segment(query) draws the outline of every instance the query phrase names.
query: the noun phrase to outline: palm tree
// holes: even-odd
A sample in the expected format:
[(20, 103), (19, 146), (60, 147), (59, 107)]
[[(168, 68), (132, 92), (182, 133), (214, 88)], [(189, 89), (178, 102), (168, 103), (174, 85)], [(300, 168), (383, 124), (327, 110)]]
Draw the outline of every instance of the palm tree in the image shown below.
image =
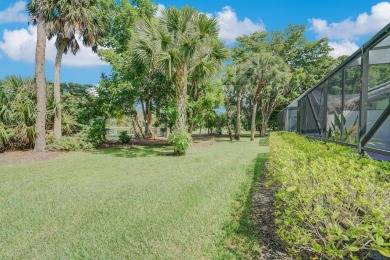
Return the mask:
[(187, 6), (179, 10), (174, 7), (164, 10), (161, 17), (157, 22), (151, 21), (143, 21), (136, 27), (135, 34), (136, 34), (133, 53), (134, 61), (146, 64), (152, 60), (155, 68), (165, 72), (168, 80), (175, 86), (176, 94), (176, 103), (178, 114), (178, 120), (175, 127), (177, 131), (185, 130), (187, 122), (186, 113), (187, 88), (189, 73), (201, 62), (206, 62), (211, 61), (219, 65), (227, 56), (227, 52), (224, 46), (218, 39), (218, 25), (216, 20), (208, 17)]
[(56, 107), (56, 111), (54, 121), (54, 135), (57, 137), (61, 137), (62, 133), (61, 128), (61, 109), (60, 86), (60, 68), (63, 54), (68, 52), (69, 49), (75, 56), (80, 48), (77, 38), (78, 35), (82, 42), (85, 46), (92, 47), (93, 52), (96, 52), (98, 47), (98, 41), (103, 37), (104, 32), (94, 9), (96, 2), (95, 0), (71, 1), (62, 0), (57, 2), (58, 15), (54, 20), (47, 24), (48, 38), (50, 39), (55, 36), (57, 36), (55, 44), (57, 49), (54, 68), (54, 96)]
[[(44, 17), (43, 16), (46, 33), (49, 40), (56, 36), (55, 44), (57, 51), (54, 68), (54, 96), (56, 108), (54, 122), (54, 136), (60, 138), (62, 134), (61, 127), (61, 108), (60, 85), (60, 72), (62, 57), (65, 52), (65, 54), (70, 50), (75, 56), (80, 48), (77, 38), (82, 39), (82, 43), (86, 46), (92, 47), (92, 50), (96, 52), (98, 47), (98, 40), (102, 37), (104, 32), (101, 25), (99, 23), (99, 17), (95, 14), (97, 13), (93, 6), (97, 5), (95, 0), (74, 1), (60, 0), (58, 1), (47, 1), (48, 10), (49, 9), (53, 11)], [(34, 5), (30, 5), (30, 12), (34, 14), (37, 12)]]
[(34, 151), (39, 152), (44, 152), (46, 143), (45, 138), (46, 110), (46, 87), (45, 64), (46, 35), (45, 28), (45, 22), (47, 18), (51, 16), (51, 11), (50, 4), (48, 0), (32, 0), (28, 5), (28, 9), (29, 13), (34, 25), (37, 25), (37, 43), (36, 47), (35, 70), (36, 94), (37, 95), (36, 102), (36, 112), (37, 112), (35, 128), (36, 134)]
[[(186, 118), (186, 107), (188, 75), (200, 62), (210, 61), (216, 65), (221, 64), (223, 60), (227, 57), (227, 52), (224, 46), (218, 39), (218, 27), (217, 20), (208, 17), (204, 14), (201, 14), (187, 6), (180, 11), (175, 8), (171, 8), (164, 11), (161, 18), (160, 23), (169, 35), (173, 35), (173, 40), (165, 52), (168, 60), (175, 71), (176, 99), (176, 103), (179, 116), (176, 128), (179, 131), (186, 128), (187, 121)], [(207, 69), (203, 71), (207, 74)], [(208, 76), (212, 75), (211, 72)]]
[[(209, 86), (215, 76), (219, 73), (222, 68), (221, 60), (226, 58), (228, 54), (226, 49), (221, 42), (217, 41), (212, 41), (210, 48), (211, 52), (207, 59), (201, 59), (189, 72), (188, 81), (189, 81), (187, 94), (193, 102), (197, 102), (200, 97), (205, 95), (207, 90), (207, 86)], [(193, 117), (197, 111), (193, 109), (189, 109), (189, 119), (193, 118)], [(188, 131), (191, 135), (193, 124), (193, 120), (190, 120), (189, 124)]]
[(36, 137), (36, 106), (35, 102), (36, 96), (36, 82), (32, 79), (24, 79), (14, 76), (9, 76), (0, 82), (0, 151), (7, 147), (22, 148), (32, 148)]
[(244, 66), (245, 74), (250, 83), (255, 86), (254, 91), (254, 95), (252, 103), (252, 112), (251, 131), (251, 135), (250, 140), (254, 140), (255, 131), (256, 127), (256, 118), (257, 108), (260, 96), (263, 90), (266, 86), (271, 85), (275, 86), (281, 82), (285, 82), (289, 77), (289, 68), (282, 58), (276, 55), (266, 52), (262, 52), (257, 54), (248, 61)]

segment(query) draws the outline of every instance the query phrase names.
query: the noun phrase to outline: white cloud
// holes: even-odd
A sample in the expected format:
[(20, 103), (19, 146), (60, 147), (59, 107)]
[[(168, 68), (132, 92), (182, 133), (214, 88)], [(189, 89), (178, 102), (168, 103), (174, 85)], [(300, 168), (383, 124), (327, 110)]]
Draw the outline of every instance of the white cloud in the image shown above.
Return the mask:
[(243, 20), (239, 20), (236, 13), (229, 6), (225, 6), (220, 12), (217, 12), (216, 17), (219, 23), (220, 27), (219, 35), (222, 40), (229, 44), (234, 42), (236, 38), (245, 34), (250, 34), (256, 31), (264, 31), (265, 27), (262, 22), (256, 23), (252, 22), (249, 18), (245, 17)]
[(341, 41), (333, 41), (329, 42), (329, 44), (333, 49), (334, 50), (330, 52), (330, 56), (331, 56), (334, 58), (336, 58), (343, 55), (350, 55), (356, 51), (359, 47), (356, 43), (347, 40), (343, 40)]
[[(230, 6), (224, 6), (222, 10), (214, 14), (208, 13), (203, 13), (210, 18), (215, 18), (218, 20), (220, 28), (219, 31), (219, 36), (221, 40), (228, 44), (235, 42), (236, 38), (241, 36), (245, 34), (250, 34), (256, 31), (264, 31), (265, 27), (262, 22), (256, 23), (252, 22), (249, 18), (245, 17), (243, 20), (239, 20), (236, 13), (232, 9)], [(161, 17), (161, 12), (166, 8), (163, 4), (159, 4), (155, 16), (157, 17)]]
[(18, 1), (12, 6), (11, 6), (3, 11), (0, 11), (0, 24), (5, 23), (23, 22), (27, 22), (29, 18), (25, 10), (26, 9), (26, 5), (27, 3), (23, 1)]
[(158, 4), (156, 13), (155, 14), (156, 17), (161, 18), (162, 14), (162, 11), (166, 9), (166, 7), (162, 4)]
[[(32, 63), (35, 59), (35, 53), (37, 33), (36, 27), (30, 26), (26, 29), (22, 29), (10, 31), (8, 30), (4, 30), (3, 35), (3, 41), (0, 41), (0, 50), (11, 59), (17, 61), (22, 61)], [(69, 51), (67, 55), (63, 55), (62, 64), (66, 66), (81, 67), (103, 66), (108, 64), (100, 59), (97, 54), (93, 53), (91, 49), (81, 45), (78, 53), (74, 55)], [(56, 39), (54, 39), (47, 41), (46, 52), (46, 60), (53, 61), (55, 60), (56, 50), (54, 43)]]
[(339, 40), (356, 40), (360, 37), (365, 35), (369, 35), (377, 32), (390, 22), (390, 2), (381, 2), (371, 7), (371, 14), (363, 13), (359, 14), (355, 20), (349, 18), (340, 22), (331, 23), (329, 24), (326, 20), (315, 18), (308, 20), (311, 24), (310, 30), (316, 33), (319, 38), (326, 37), (330, 39)]

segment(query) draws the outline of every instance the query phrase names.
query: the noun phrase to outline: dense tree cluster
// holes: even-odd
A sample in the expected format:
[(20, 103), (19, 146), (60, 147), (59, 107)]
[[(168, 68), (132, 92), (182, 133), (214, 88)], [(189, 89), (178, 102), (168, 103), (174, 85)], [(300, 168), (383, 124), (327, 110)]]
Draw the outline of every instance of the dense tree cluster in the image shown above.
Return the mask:
[[(31, 0), (26, 7), (34, 24), (38, 26), (38, 41), (36, 53), (36, 71), (35, 82), (12, 77), (5, 79), (0, 85), (2, 98), (12, 99), (2, 104), (1, 142), (4, 148), (10, 139), (9, 134), (19, 132), (12, 122), (12, 117), (5, 119), (7, 113), (21, 113), (10, 103), (20, 102), (29, 107), (30, 114), (23, 121), (26, 135), (20, 143), (20, 147), (34, 147), (38, 151), (44, 151), (48, 132), (58, 139), (63, 135), (72, 135), (67, 124), (70, 115), (75, 125), (89, 127), (92, 132), (98, 133), (95, 139), (101, 143), (105, 141), (106, 124), (110, 118), (126, 118), (137, 137), (148, 139), (153, 137), (155, 127), (162, 128), (167, 136), (172, 132), (190, 143), (192, 131), (206, 129), (210, 133), (222, 133), (226, 128), (230, 139), (240, 139), (241, 129), (250, 130), (253, 141), (256, 129), (264, 136), (278, 110), (311, 86), (340, 62), (329, 56), (330, 47), (326, 38), (310, 42), (304, 37), (305, 26), (291, 25), (283, 31), (265, 32), (255, 32), (238, 38), (235, 45), (229, 50), (220, 40), (218, 21), (188, 6), (180, 9), (173, 7), (164, 10), (157, 16), (157, 6), (148, 0), (129, 1), (101, 0), (69, 1)], [(112, 66), (110, 75), (103, 75), (94, 95), (85, 92), (85, 88), (78, 85), (60, 85), (61, 57), (69, 51), (76, 55), (81, 43), (88, 46)], [(44, 60), (45, 38), (56, 38), (57, 54), (54, 69), (54, 83), (46, 84), (44, 72)], [(86, 97), (89, 106), (81, 108), (69, 101), (69, 95), (76, 99)], [(11, 92), (7, 92), (8, 82), (15, 82)], [(17, 99), (18, 95), (29, 100), (24, 102)], [(16, 134), (11, 138), (20, 138)]]

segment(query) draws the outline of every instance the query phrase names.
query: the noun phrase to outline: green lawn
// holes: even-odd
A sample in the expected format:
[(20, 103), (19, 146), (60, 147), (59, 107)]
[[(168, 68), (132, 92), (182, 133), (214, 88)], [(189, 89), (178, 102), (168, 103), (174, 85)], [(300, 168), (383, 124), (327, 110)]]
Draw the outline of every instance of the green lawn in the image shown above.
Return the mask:
[(172, 149), (168, 147), (141, 147), (119, 150), (102, 150), (95, 152), (80, 152), (70, 153), (49, 161), (5, 166), (0, 166), (0, 258), (35, 258), (39, 259), (56, 258), (108, 258), (155, 259), (177, 258), (184, 259), (217, 258), (233, 258), (238, 254), (236, 250), (251, 250), (247, 248), (235, 248), (234, 241), (245, 241), (250, 234), (242, 225), (247, 225), (242, 219), (245, 215), (247, 199), (255, 174), (261, 172), (268, 148), (259, 146), (258, 141), (250, 142), (246, 139), (233, 143), (219, 139), (214, 145), (201, 147), (192, 147), (185, 157), (168, 156)]

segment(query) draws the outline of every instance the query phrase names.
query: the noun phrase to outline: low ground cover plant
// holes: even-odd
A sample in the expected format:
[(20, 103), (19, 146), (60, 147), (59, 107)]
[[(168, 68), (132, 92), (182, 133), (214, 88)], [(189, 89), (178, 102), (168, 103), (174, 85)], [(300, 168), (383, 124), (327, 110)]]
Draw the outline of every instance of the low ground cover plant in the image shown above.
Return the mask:
[(271, 134), (270, 141), (270, 155), (267, 167), (273, 183), (280, 186), (276, 194), (275, 204), (277, 209), (276, 214), (276, 223), (279, 235), (288, 244), (293, 255), (316, 255), (321, 258), (338, 259), (345, 257), (357, 259), (371, 251), (378, 251), (382, 256), (390, 257), (390, 202), (389, 163), (379, 163), (358, 154), (349, 148), (335, 144), (309, 140), (293, 133), (280, 132)]
[(60, 138), (56, 138), (53, 136), (47, 139), (47, 150), (52, 151), (71, 151), (86, 150), (90, 150), (94, 148), (94, 147), (93, 143), (87, 141), (84, 135), (80, 134), (73, 136), (67, 136)]
[(122, 143), (127, 144), (131, 142), (132, 138), (133, 137), (129, 135), (128, 132), (129, 131), (121, 131), (119, 137), (119, 139)]
[(192, 139), (191, 135), (184, 130), (179, 130), (175, 132), (171, 134), (170, 134), (168, 138), (169, 142), (171, 142), (174, 149), (174, 153), (177, 155), (184, 155), (186, 151), (192, 144)]

